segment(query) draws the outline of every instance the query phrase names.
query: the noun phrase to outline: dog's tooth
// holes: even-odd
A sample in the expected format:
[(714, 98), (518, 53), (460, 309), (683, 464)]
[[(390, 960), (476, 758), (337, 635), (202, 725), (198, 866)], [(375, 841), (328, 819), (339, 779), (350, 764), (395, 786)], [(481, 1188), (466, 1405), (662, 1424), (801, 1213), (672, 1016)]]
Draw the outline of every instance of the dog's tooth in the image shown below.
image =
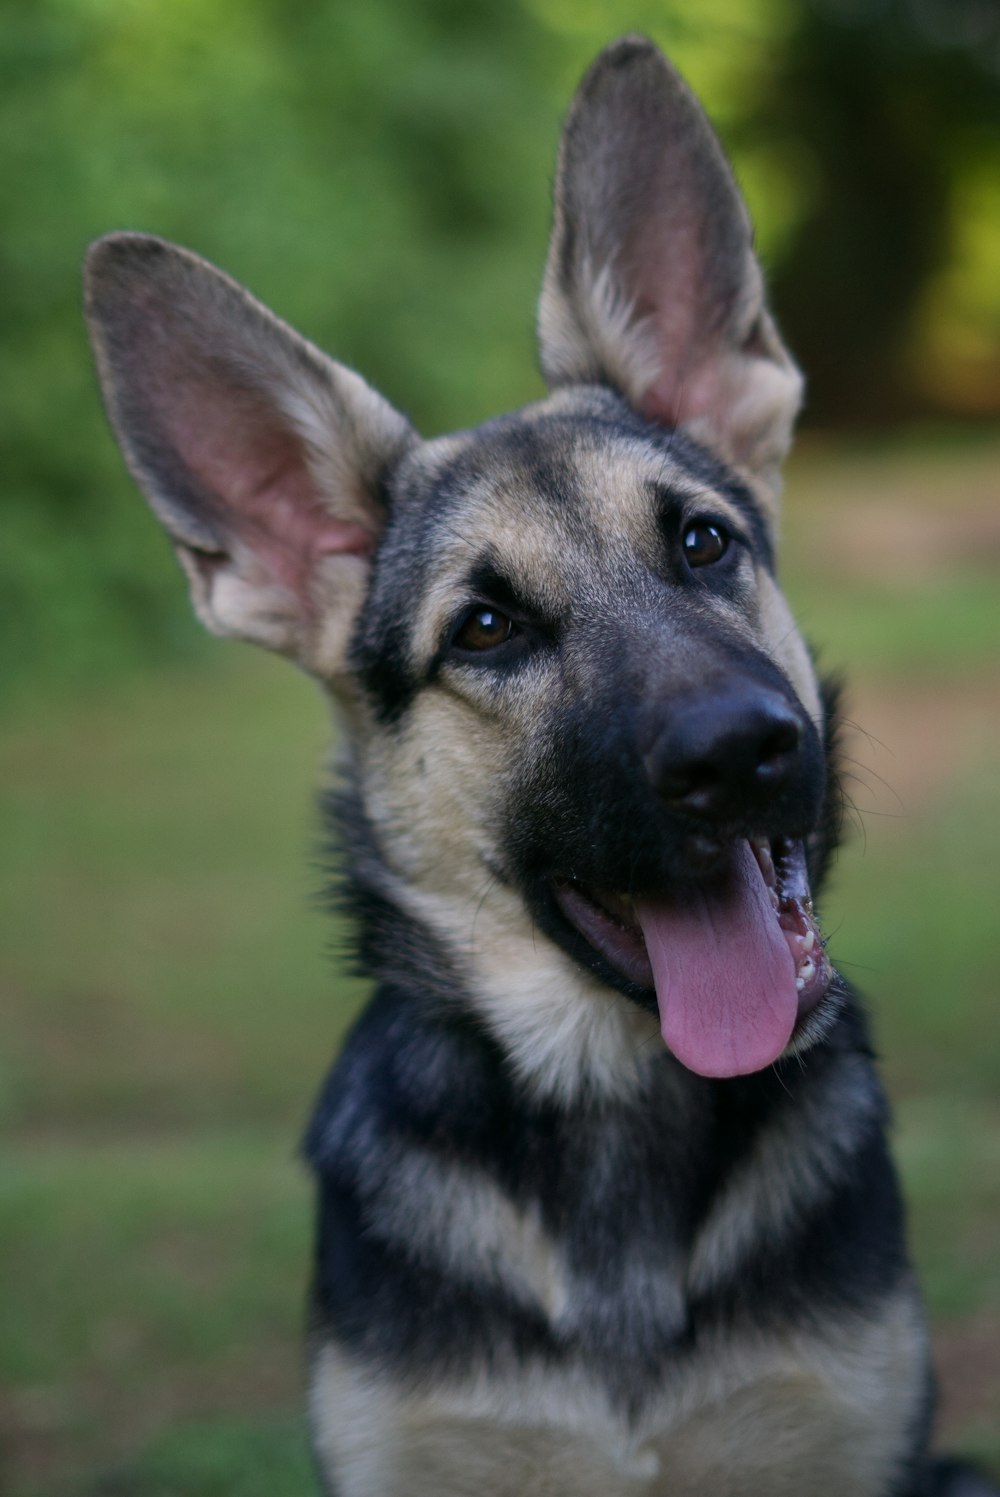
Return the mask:
[(753, 849), (768, 887), (775, 888), (777, 881), (775, 866), (771, 853), (770, 843), (766, 841), (750, 843)]
[(809, 929), (804, 937), (800, 937), (802, 953), (807, 956), (813, 950), (815, 943), (815, 933), (813, 929)]
[(796, 984), (797, 988), (804, 987), (815, 975), (816, 971), (816, 967), (811, 957), (807, 957), (805, 961), (800, 968)]

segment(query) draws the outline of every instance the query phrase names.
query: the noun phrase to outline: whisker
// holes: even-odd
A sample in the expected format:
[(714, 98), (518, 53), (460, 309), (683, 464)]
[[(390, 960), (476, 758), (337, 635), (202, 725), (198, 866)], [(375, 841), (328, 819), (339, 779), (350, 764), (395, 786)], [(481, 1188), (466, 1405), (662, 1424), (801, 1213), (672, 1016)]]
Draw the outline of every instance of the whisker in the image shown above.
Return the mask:
[(892, 784), (871, 767), (852, 757), (846, 756), (840, 761), (844, 764), (854, 765), (854, 773), (863, 773), (872, 777), (888, 791), (903, 809), (904, 801)]
[(895, 759), (897, 756), (894, 750), (883, 741), (878, 738), (856, 721), (845, 717), (842, 721), (842, 725), (859, 733), (866, 738), (870, 745), (878, 747)]

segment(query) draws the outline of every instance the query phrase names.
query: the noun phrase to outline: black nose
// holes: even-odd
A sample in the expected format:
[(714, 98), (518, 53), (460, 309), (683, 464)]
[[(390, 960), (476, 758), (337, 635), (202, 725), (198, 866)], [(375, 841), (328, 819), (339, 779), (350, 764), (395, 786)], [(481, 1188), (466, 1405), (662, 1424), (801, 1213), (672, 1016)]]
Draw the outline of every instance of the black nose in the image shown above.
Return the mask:
[(664, 712), (664, 725), (644, 761), (654, 787), (673, 810), (716, 821), (744, 818), (770, 805), (788, 791), (797, 775), (804, 724), (795, 708), (776, 691), (750, 683), (737, 683), (691, 696), (673, 704)]

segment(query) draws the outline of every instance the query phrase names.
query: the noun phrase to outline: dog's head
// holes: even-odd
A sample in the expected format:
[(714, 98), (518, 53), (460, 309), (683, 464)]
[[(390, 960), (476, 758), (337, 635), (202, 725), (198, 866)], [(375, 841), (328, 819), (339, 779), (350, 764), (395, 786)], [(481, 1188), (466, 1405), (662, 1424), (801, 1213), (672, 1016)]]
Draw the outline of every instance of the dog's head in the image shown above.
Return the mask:
[(114, 235), (95, 246), (88, 265), (88, 309), (109, 412), (133, 472), (174, 542), (206, 626), (286, 653), (330, 686), (347, 706), (364, 809), (375, 830), (382, 889), (430, 924), (471, 972), (470, 986), (526, 1074), (552, 1053), (553, 1011), (584, 1057), (643, 1042), (643, 1010), (657, 1012), (666, 1044), (691, 1070), (718, 1077), (756, 1071), (820, 1034), (834, 1009), (830, 968), (812, 916), (808, 876), (825, 819), (824, 722), (814, 672), (773, 575), (778, 476), (800, 401), (801, 381), (767, 311), (747, 214), (714, 134), (686, 86), (650, 42), (625, 38), (602, 53), (579, 88), (561, 143), (553, 234), (540, 309), (541, 359), (552, 393), (545, 401), (466, 433), (426, 442), (354, 373), (326, 358), (217, 271), (187, 252), (143, 236)]

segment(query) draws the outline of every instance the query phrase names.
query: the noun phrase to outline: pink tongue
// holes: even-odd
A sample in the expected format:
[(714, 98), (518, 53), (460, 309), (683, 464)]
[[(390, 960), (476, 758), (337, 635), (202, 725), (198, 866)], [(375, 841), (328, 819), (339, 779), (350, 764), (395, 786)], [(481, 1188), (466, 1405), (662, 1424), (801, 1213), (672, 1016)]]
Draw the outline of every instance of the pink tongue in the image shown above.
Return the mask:
[(799, 1012), (794, 960), (771, 905), (765, 881), (749, 844), (744, 841), (734, 851), (731, 879), (723, 891), (695, 888), (685, 905), (637, 904), (636, 908), (653, 973), (664, 1043), (686, 1067), (706, 1077), (727, 1077), (759, 1071), (777, 1060), (789, 1042)]

